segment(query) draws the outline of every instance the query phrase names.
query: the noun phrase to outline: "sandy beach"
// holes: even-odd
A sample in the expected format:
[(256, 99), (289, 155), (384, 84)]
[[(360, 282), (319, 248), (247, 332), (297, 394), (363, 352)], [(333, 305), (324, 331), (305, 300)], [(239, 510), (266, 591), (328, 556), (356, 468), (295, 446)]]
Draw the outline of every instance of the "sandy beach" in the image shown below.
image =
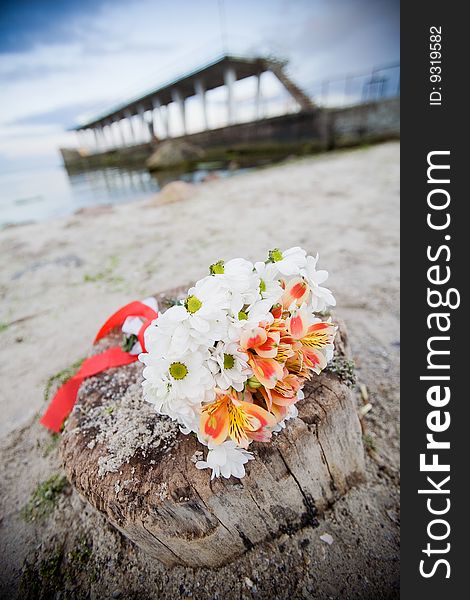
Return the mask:
[[(61, 598), (361, 598), (398, 598), (399, 554), (399, 143), (394, 142), (319, 155), (192, 186), (187, 199), (163, 204), (156, 198), (124, 205), (92, 208), (64, 219), (10, 228), (0, 231), (0, 337), (1, 410), (0, 435), (1, 464), (0, 483), (1, 587), (6, 597), (48, 597), (47, 590), (62, 590)], [(320, 256), (319, 267), (330, 271), (329, 285), (338, 300), (337, 313), (345, 320), (350, 334), (358, 378), (358, 408), (367, 401), (372, 408), (363, 419), (367, 452), (367, 481), (352, 490), (330, 509), (317, 528), (308, 528), (255, 548), (231, 565), (220, 569), (165, 568), (149, 559), (111, 527), (67, 486), (47, 519), (29, 522), (22, 511), (39, 484), (61, 470), (57, 444), (38, 424), (37, 416), (44, 408), (45, 389), (50, 378), (86, 355), (94, 335), (107, 316), (129, 301), (191, 282), (205, 275), (209, 264), (238, 256), (261, 260), (270, 248), (299, 245)], [(326, 532), (334, 538), (331, 546), (319, 538)], [(60, 567), (48, 569), (54, 556)]]

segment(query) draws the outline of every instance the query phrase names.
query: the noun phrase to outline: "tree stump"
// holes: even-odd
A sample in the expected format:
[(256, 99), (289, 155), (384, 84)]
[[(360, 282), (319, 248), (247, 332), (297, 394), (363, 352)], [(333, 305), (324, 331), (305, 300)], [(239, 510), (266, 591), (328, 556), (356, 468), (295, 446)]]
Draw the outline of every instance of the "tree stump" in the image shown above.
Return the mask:
[[(85, 381), (81, 386), (76, 406), (66, 425), (61, 444), (61, 453), (67, 476), (78, 491), (118, 529), (147, 553), (167, 565), (218, 566), (229, 562), (257, 543), (317, 523), (316, 517), (364, 476), (364, 458), (360, 425), (352, 391), (339, 375), (328, 369), (305, 385), (305, 400), (298, 402), (299, 417), (288, 421), (284, 430), (269, 443), (254, 443), (249, 447), (256, 457), (246, 465), (247, 475), (242, 479), (210, 479), (210, 470), (199, 470), (194, 466), (199, 452), (205, 450), (193, 435), (183, 435), (172, 421), (155, 413), (153, 407), (144, 401), (141, 394), (142, 364), (135, 364), (113, 369)], [(340, 364), (350, 356), (344, 324), (333, 318), (340, 325), (336, 341), (336, 362)], [(121, 343), (120, 332), (114, 332), (92, 350), (101, 353), (106, 347)], [(181, 293), (181, 289), (156, 296), (162, 309), (166, 300)]]

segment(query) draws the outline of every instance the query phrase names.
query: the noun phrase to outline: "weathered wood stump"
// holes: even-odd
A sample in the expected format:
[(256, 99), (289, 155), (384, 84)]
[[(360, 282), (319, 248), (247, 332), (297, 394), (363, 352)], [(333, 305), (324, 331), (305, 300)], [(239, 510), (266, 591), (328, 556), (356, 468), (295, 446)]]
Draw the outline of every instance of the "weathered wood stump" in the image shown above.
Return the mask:
[[(66, 473), (77, 490), (117, 528), (149, 554), (167, 565), (218, 566), (228, 562), (259, 542), (316, 523), (316, 516), (364, 476), (364, 459), (361, 432), (352, 391), (337, 374), (328, 370), (305, 386), (305, 399), (298, 403), (299, 417), (288, 422), (286, 428), (268, 444), (254, 443), (250, 446), (257, 459), (246, 464), (247, 474), (241, 481), (235, 478), (210, 480), (210, 470), (197, 470), (194, 463), (202, 447), (193, 435), (183, 435), (171, 421), (156, 414), (151, 406), (143, 401), (141, 393), (141, 364), (135, 364), (111, 370), (85, 381), (80, 390), (78, 401), (62, 435), (61, 450)], [(340, 323), (337, 341), (337, 361), (345, 360), (349, 354), (345, 327)], [(118, 332), (102, 342), (96, 352), (121, 341)], [(165, 298), (176, 296), (175, 291), (157, 296), (161, 307)]]

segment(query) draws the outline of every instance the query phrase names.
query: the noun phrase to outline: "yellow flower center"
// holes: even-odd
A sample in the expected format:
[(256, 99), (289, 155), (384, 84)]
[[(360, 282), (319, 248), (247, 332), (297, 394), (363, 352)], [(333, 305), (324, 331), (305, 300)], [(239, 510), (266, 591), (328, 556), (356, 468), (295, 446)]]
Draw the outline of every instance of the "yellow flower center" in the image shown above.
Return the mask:
[(181, 380), (185, 378), (188, 373), (188, 369), (185, 364), (178, 362), (174, 362), (170, 365), (169, 370), (169, 372), (173, 379), (177, 380)]
[(223, 274), (224, 272), (224, 262), (225, 261), (221, 260), (210, 266), (210, 274), (214, 275), (217, 274)]
[(322, 348), (326, 346), (330, 342), (329, 335), (323, 332), (314, 332), (304, 337), (301, 341), (303, 345), (310, 347)]
[(229, 354), (224, 354), (224, 369), (231, 369), (233, 368), (235, 364), (235, 360), (233, 355)]
[(197, 312), (202, 306), (202, 303), (196, 296), (192, 295), (186, 299), (185, 303), (185, 307), (187, 311), (191, 314), (193, 314)]
[(269, 251), (269, 261), (272, 262), (278, 262), (282, 260), (283, 258), (282, 252), (277, 248), (274, 249)]
[(229, 436), (239, 444), (243, 440), (247, 439), (246, 431), (254, 431), (257, 427), (253, 424), (254, 418), (248, 415), (240, 408), (236, 406), (233, 402), (229, 402), (228, 406), (229, 426)]

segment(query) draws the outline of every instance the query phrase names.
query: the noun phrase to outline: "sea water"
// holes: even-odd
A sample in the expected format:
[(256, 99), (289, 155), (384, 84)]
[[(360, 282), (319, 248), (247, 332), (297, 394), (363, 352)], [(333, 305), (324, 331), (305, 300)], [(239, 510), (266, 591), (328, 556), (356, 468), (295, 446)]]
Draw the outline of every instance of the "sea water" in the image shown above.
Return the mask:
[(0, 172), (0, 227), (12, 224), (17, 224), (35, 221), (41, 221), (70, 214), (83, 207), (105, 204), (114, 204), (133, 201), (153, 195), (161, 188), (158, 180), (145, 170), (133, 170), (118, 168), (106, 168), (69, 175), (62, 166), (52, 166), (20, 171)]

